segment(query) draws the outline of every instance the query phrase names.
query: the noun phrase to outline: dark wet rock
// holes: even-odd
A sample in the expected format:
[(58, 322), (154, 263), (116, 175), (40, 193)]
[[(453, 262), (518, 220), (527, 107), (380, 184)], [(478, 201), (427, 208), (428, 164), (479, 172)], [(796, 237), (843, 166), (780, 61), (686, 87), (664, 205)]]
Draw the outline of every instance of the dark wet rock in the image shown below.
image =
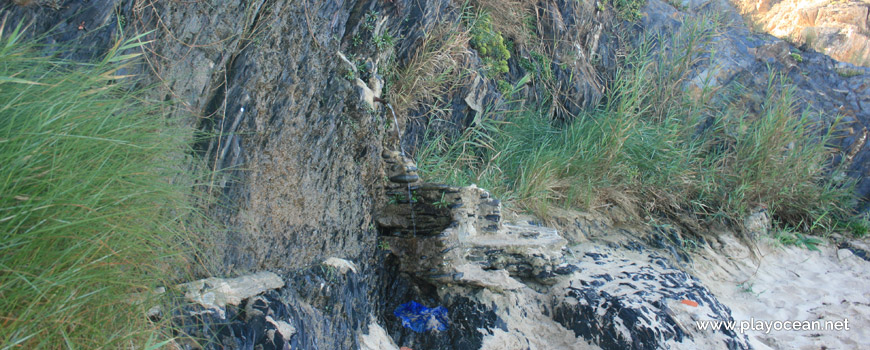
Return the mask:
[[(514, 348), (532, 343), (549, 348), (575, 349), (596, 346), (605, 349), (749, 349), (746, 337), (724, 329), (702, 332), (693, 327), (698, 320), (732, 320), (730, 310), (719, 302), (697, 279), (677, 268), (668, 260), (634, 240), (602, 246), (587, 243), (565, 250), (566, 242), (554, 230), (538, 225), (516, 225), (502, 221), (500, 203), (487, 192), (472, 186), (459, 189), (455, 199), (465, 204), (462, 208), (442, 213), (452, 217), (455, 223), (438, 235), (389, 234), (383, 238), (388, 244), (397, 285), (389, 294), (405, 297), (398, 300), (426, 300), (429, 305), (443, 305), (449, 310), (450, 322), (447, 332), (437, 333), (413, 333), (388, 320), (387, 328), (400, 345), (440, 349)], [(677, 261), (688, 261), (679, 231), (673, 227), (657, 226), (650, 235), (626, 230), (626, 237), (648, 236), (659, 249), (672, 252)], [(487, 315), (476, 333), (467, 334), (468, 318)], [(455, 343), (456, 338), (445, 338), (445, 334), (457, 331), (472, 342)], [(683, 300), (699, 302), (699, 306), (692, 308), (683, 304)], [(462, 303), (455, 303), (454, 295), (462, 295)], [(545, 335), (534, 331), (545, 325)], [(418, 189), (444, 187), (421, 185)]]
[[(745, 336), (723, 329), (704, 334), (694, 328), (696, 320), (732, 320), (730, 310), (719, 302), (698, 280), (670, 264), (668, 260), (653, 253), (630, 253), (610, 250), (606, 248), (590, 247), (598, 252), (588, 252), (576, 263), (581, 267), (591, 264), (595, 265), (554, 286), (559, 296), (553, 310), (553, 319), (586, 339), (595, 343), (604, 349), (650, 349), (679, 348), (693, 343), (698, 348), (749, 349)], [(699, 303), (698, 307), (687, 307), (681, 300), (691, 300)], [(613, 271), (608, 274), (595, 274), (595, 271)]]
[(441, 234), (453, 221), (449, 206), (463, 204), (457, 191), (451, 186), (423, 183), (416, 185), (406, 185), (398, 184), (388, 185), (385, 192), (388, 197), (387, 203), (377, 211), (376, 220), (384, 235), (394, 236), (431, 236)]
[[(387, 317), (387, 328), (399, 345), (415, 348), (450, 349), (497, 349), (530, 346), (565, 349), (603, 348), (608, 349), (749, 349), (746, 336), (724, 329), (700, 331), (695, 328), (695, 322), (701, 320), (732, 320), (731, 312), (695, 278), (676, 267), (667, 259), (652, 251), (637, 252), (587, 243), (572, 248), (568, 263), (553, 270), (556, 283), (536, 291), (531, 283), (524, 286), (514, 279), (510, 288), (503, 288), (510, 283), (496, 278), (476, 279), (472, 283), (459, 281), (475, 271), (467, 270), (455, 275), (451, 284), (403, 272), (401, 257), (393, 257), (393, 282), (385, 287), (398, 298), (387, 305), (392, 308), (407, 300), (423, 300), (425, 305), (444, 305), (449, 311), (450, 324), (447, 333), (415, 333), (401, 327), (400, 321)], [(684, 305), (683, 300), (698, 302), (698, 306)], [(468, 328), (476, 324), (476, 332)], [(461, 343), (454, 337), (464, 337)]]
[(398, 151), (388, 151), (386, 150), (382, 152), (382, 157), (386, 165), (386, 171), (389, 181), (396, 183), (405, 184), (413, 183), (419, 181), (418, 169), (413, 161), (402, 153)]
[(389, 180), (393, 182), (400, 183), (412, 183), (417, 181), (421, 178), (420, 177), (416, 175), (404, 174), (399, 174), (401, 175), (397, 175), (389, 177)]
[[(462, 294), (441, 295), (434, 285), (401, 271), (397, 257), (391, 254), (385, 261), (383, 273), (384, 281), (379, 287), (379, 294), (394, 296), (384, 300), (384, 312), (381, 316), (385, 322), (384, 326), (398, 345), (418, 349), (433, 349), (437, 350), (460, 349), (474, 350), (480, 349), (483, 337), (488, 331), (480, 332), (481, 329), (487, 330), (496, 328), (505, 329), (491, 309), (492, 305), (488, 305), (477, 302)], [(448, 329), (444, 332), (417, 333), (402, 326), (402, 321), (391, 312), (398, 306), (412, 300), (428, 306), (443, 305), (448, 311)]]
[(837, 249), (846, 249), (853, 253), (856, 256), (866, 261), (870, 261), (870, 253), (865, 247), (861, 247), (857, 246), (853, 243), (847, 242), (841, 242), (837, 244)]
[[(284, 287), (268, 291), (261, 295), (245, 299), (237, 305), (228, 304), (220, 311), (194, 304), (187, 305), (179, 309), (173, 320), (184, 333), (178, 336), (197, 339), (209, 349), (249, 349), (261, 346), (265, 349), (360, 349), (361, 336), (369, 333), (369, 327), (378, 309), (378, 303), (373, 301), (367, 291), (374, 289), (371, 280), (378, 274), (363, 268), (355, 272), (349, 268), (342, 273), (341, 266), (335, 267), (339, 259), (282, 275), (286, 282)], [(192, 348), (192, 341), (181, 341), (185, 349)]]

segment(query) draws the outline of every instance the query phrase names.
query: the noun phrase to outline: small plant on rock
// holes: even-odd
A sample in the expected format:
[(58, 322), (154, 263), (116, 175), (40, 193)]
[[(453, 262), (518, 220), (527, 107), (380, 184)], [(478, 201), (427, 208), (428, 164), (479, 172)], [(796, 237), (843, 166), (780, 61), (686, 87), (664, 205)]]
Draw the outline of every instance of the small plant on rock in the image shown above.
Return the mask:
[(759, 292), (755, 292), (753, 289), (754, 283), (747, 280), (737, 285), (741, 292), (753, 295), (753, 296), (758, 297), (766, 291), (766, 290)]
[(742, 292), (751, 294), (755, 294), (753, 290), (753, 283), (748, 281), (745, 281), (737, 285), (737, 286)]
[(509, 71), (508, 64), (508, 60), (511, 56), (504, 39), (501, 33), (495, 30), (492, 25), (492, 20), (489, 14), (484, 13), (477, 18), (472, 27), (470, 44), (478, 53), (485, 66), (485, 74), (491, 78), (498, 79)]
[(798, 53), (794, 52), (791, 52), (790, 55), (796, 62), (801, 63), (803, 60), (802, 56)]
[(446, 208), (450, 205), (449, 201), (445, 200), (444, 195), (442, 192), (441, 198), (437, 201), (432, 204), (437, 208), (441, 209)]
[(778, 242), (785, 246), (791, 245), (800, 247), (802, 246), (807, 249), (813, 251), (821, 251), (817, 246), (823, 243), (820, 239), (812, 237), (807, 236), (800, 233), (788, 231), (782, 231), (775, 236)]
[(646, 3), (646, 0), (609, 0), (610, 4), (612, 5), (616, 12), (618, 17), (624, 20), (631, 21), (638, 21), (641, 17), (641, 10)]
[(378, 242), (378, 249), (388, 251), (392, 249), (391, 248), (389, 242), (382, 240)]

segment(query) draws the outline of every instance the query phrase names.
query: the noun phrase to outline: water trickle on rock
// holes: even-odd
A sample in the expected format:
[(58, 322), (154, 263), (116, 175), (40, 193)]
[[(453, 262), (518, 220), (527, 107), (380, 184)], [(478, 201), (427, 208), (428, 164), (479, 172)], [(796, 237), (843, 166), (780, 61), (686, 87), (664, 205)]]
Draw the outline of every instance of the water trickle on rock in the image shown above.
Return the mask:
[[(389, 103), (384, 103), (390, 111), (394, 120), (394, 126), (396, 134), (396, 138), (398, 145), (401, 157), (406, 159), (407, 155), (405, 152), (401, 142), (401, 137), (398, 123), (396, 115), (393, 108)], [(414, 205), (414, 201), (412, 193), (411, 183), (409, 181), (407, 184), (408, 194), (407, 196), (411, 215), (410, 219), (412, 224), (412, 234), (415, 235), (417, 234), (415, 217), (413, 203)]]
[(416, 221), (415, 217), (413, 203), (414, 205), (414, 200), (412, 194), (411, 188), (411, 184), (409, 182), (407, 185), (408, 189), (409, 209), (410, 209), (412, 228), (412, 234), (415, 235), (417, 234), (416, 229)]

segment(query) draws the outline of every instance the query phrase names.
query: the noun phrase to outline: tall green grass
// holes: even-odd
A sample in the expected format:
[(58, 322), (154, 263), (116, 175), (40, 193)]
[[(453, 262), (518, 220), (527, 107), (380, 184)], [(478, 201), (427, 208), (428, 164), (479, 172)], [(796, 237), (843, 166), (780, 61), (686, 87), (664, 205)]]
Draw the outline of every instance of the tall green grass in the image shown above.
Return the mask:
[(709, 184), (699, 190), (698, 197), (701, 202), (719, 204), (719, 211), (730, 214), (740, 214), (760, 205), (769, 206), (780, 222), (803, 230), (830, 229), (842, 221), (849, 221), (848, 212), (854, 201), (852, 189), (854, 181), (847, 179), (836, 180), (828, 173), (839, 170), (831, 168), (831, 159), (837, 150), (829, 146), (838, 119), (826, 129), (821, 121), (823, 116), (799, 110), (795, 107), (794, 91), (781, 76), (771, 76), (761, 113), (752, 117), (732, 109), (719, 116), (709, 132), (712, 136), (702, 162), (702, 181)]
[(429, 144), (418, 152), (417, 159), (422, 172), (433, 179), (462, 184), (475, 183), (544, 218), (551, 207), (593, 208), (599, 205), (617, 204), (636, 213), (692, 214), (729, 219), (740, 222), (739, 218), (757, 206), (766, 206), (781, 223), (807, 228), (829, 227), (835, 219), (844, 217), (852, 200), (849, 183), (834, 183), (826, 175), (834, 150), (828, 147), (831, 135), (823, 132), (811, 114), (797, 111), (791, 89), (785, 80), (772, 73), (761, 115), (750, 116), (728, 98), (712, 99), (713, 94), (726, 94), (706, 87), (683, 89), (691, 68), (713, 53), (704, 50), (717, 33), (715, 17), (686, 24), (674, 38), (648, 38), (618, 67), (603, 104), (564, 123), (555, 122), (541, 113), (548, 108), (515, 110), (498, 115), (477, 116), (473, 124), (457, 140), (431, 135)]
[(139, 46), (138, 37), (117, 43), (102, 61), (94, 63), (73, 62), (44, 55), (32, 41), (23, 42), (20, 24), (14, 32), (0, 33), (0, 221), (0, 348), (45, 349), (141, 348), (160, 331), (145, 318), (147, 293), (184, 268), (184, 235), (190, 232), (191, 175), (183, 165), (191, 131), (166, 119), (162, 110), (166, 105), (145, 100), (142, 91), (132, 87), (132, 78), (120, 75), (125, 63), (137, 55), (121, 53)]

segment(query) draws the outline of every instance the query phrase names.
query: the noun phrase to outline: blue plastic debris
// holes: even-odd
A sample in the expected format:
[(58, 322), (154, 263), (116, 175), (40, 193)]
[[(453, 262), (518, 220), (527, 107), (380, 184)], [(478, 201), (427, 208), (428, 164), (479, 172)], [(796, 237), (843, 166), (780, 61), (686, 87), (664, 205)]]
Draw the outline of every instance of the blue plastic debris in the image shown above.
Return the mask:
[(428, 308), (414, 301), (409, 302), (401, 305), (394, 310), (394, 314), (401, 319), (404, 327), (409, 328), (415, 332), (420, 333), (433, 330), (438, 331), (443, 331), (447, 330), (448, 321), (447, 314), (448, 310), (444, 306), (439, 306), (435, 308)]

